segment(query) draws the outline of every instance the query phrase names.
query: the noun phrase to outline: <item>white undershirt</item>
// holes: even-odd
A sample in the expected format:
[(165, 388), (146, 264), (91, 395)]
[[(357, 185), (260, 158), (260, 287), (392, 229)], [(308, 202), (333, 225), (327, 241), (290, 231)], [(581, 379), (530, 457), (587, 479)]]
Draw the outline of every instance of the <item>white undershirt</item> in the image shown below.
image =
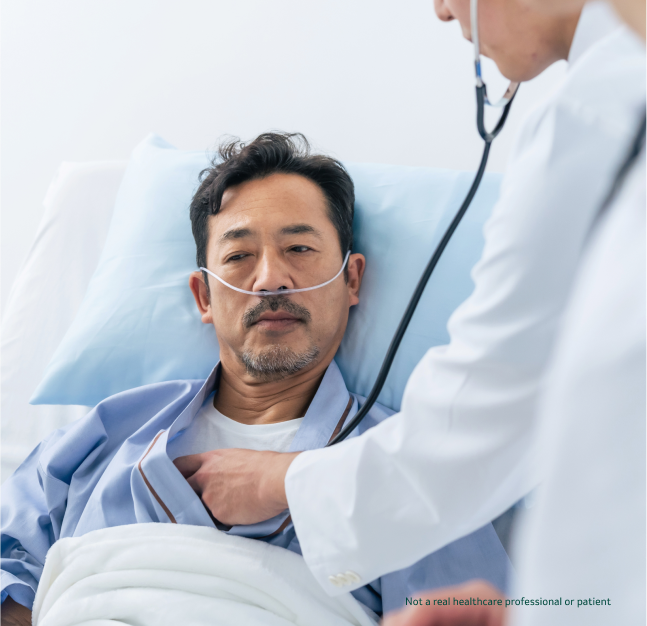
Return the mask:
[(287, 452), (303, 419), (299, 418), (279, 423), (250, 425), (241, 423), (231, 419), (219, 412), (213, 405), (214, 393), (211, 393), (207, 398), (192, 422), (185, 430), (182, 435), (172, 442), (172, 451), (171, 456), (175, 458), (182, 456), (201, 453), (216, 449), (239, 448), (261, 451), (269, 450), (279, 452)]

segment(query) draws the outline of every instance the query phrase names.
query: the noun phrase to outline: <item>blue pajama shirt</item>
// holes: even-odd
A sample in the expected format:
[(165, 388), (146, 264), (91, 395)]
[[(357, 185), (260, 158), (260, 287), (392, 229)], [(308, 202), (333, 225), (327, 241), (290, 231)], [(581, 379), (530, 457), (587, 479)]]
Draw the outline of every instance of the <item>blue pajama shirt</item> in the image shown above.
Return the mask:
[[(53, 433), (38, 446), (2, 487), (0, 588), (3, 602), (8, 594), (17, 602), (31, 608), (48, 549), (60, 538), (81, 536), (97, 529), (128, 524), (153, 522), (187, 524), (214, 527), (214, 522), (202, 502), (172, 462), (177, 443), (211, 392), (217, 389), (219, 364), (206, 380), (182, 380), (149, 385), (123, 392), (104, 400), (81, 419)], [(485, 579), (504, 591), (511, 564), (491, 524), (456, 541), (407, 568), (386, 575), (351, 593), (378, 614), (401, 607), (407, 597), (421, 590), (456, 584), (474, 578)], [(290, 452), (321, 448), (357, 412), (364, 398), (350, 393), (334, 360), (327, 370), (290, 447)], [(228, 534), (253, 538), (301, 553), (288, 510), (276, 517), (257, 524), (230, 527)], [(377, 403), (351, 435), (355, 437), (394, 413)]]

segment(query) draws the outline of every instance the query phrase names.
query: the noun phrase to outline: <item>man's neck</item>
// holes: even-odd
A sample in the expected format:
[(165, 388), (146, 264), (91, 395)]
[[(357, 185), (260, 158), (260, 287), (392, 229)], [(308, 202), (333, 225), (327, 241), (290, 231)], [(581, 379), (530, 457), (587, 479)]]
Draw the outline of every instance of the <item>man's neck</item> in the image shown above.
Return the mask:
[(267, 424), (281, 422), (303, 417), (319, 386), (327, 368), (327, 364), (318, 365), (307, 371), (278, 381), (262, 382), (250, 380), (248, 376), (238, 376), (221, 363), (220, 381), (217, 394), (214, 399), (214, 407), (221, 413), (231, 419), (244, 424)]

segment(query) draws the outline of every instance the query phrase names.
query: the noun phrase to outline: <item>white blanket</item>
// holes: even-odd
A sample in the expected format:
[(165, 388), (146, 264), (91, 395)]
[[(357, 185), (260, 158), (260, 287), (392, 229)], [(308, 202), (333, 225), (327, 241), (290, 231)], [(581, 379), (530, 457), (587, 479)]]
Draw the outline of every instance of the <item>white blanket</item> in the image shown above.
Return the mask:
[(376, 623), (349, 593), (333, 598), (328, 596), (314, 579), (300, 555), (259, 541), (227, 535), (215, 529), (175, 524), (140, 524), (99, 530), (80, 537), (60, 540), (49, 550), (33, 608), (33, 626), (110, 626), (125, 624), (135, 626), (191, 626), (195, 625), (264, 626), (306, 625), (311, 626), (372, 626)]

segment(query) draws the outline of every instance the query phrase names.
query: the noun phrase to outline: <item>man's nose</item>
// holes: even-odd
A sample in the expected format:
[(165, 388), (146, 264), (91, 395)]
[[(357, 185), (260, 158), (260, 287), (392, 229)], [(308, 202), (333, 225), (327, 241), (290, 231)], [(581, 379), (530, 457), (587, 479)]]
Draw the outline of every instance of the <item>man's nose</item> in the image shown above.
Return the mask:
[(277, 291), (284, 288), (289, 289), (295, 288), (290, 274), (288, 265), (281, 255), (271, 251), (262, 254), (256, 266), (256, 273), (254, 282), (253, 291)]
[(442, 21), (447, 22), (451, 21), (455, 19), (453, 15), (447, 6), (444, 0), (434, 0), (434, 7), (438, 18)]

